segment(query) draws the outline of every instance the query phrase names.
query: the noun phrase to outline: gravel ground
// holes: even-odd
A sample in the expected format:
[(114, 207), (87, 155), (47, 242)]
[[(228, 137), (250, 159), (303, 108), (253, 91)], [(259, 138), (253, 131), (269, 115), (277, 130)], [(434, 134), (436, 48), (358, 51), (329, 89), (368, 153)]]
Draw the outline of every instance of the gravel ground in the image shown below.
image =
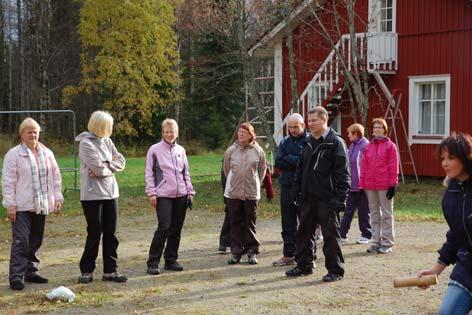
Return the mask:
[[(396, 222), (396, 244), (392, 253), (387, 255), (369, 255), (364, 252), (368, 246), (354, 244), (360, 233), (355, 229), (351, 231), (351, 242), (343, 246), (346, 274), (344, 280), (328, 284), (320, 281), (325, 272), (323, 253), (319, 250), (316, 270), (313, 275), (292, 279), (286, 277), (284, 273), (289, 267), (272, 267), (271, 262), (281, 256), (280, 218), (259, 218), (258, 233), (261, 245), (258, 265), (249, 265), (245, 262), (235, 266), (229, 266), (226, 262), (229, 255), (221, 255), (216, 252), (222, 215), (200, 211), (189, 212), (184, 226), (179, 260), (186, 269), (180, 273), (164, 271), (160, 276), (149, 276), (145, 273), (148, 248), (155, 228), (155, 216), (153, 212), (122, 213), (120, 219), (119, 240), (119, 269), (130, 277), (126, 284), (104, 283), (100, 280), (102, 265), (99, 259), (94, 282), (88, 285), (77, 285), (78, 265), (85, 238), (85, 220), (81, 217), (48, 217), (46, 236), (41, 253), (42, 275), (50, 278), (50, 283), (44, 285), (28, 284), (24, 292), (14, 293), (8, 289), (8, 266), (10, 239), (10, 229), (7, 222), (0, 223), (0, 313), (19, 314), (23, 313), (84, 314), (153, 314), (163, 312), (170, 314), (364, 314), (436, 314), (447, 284), (451, 267), (441, 275), (438, 285), (424, 291), (414, 288), (393, 289), (393, 277), (415, 275), (418, 270), (428, 268), (437, 258), (436, 252), (444, 240), (447, 227), (445, 223), (421, 222)], [(58, 285), (66, 285), (78, 294), (73, 304), (48, 302), (43, 295)], [(354, 229), (358, 223), (353, 222)]]

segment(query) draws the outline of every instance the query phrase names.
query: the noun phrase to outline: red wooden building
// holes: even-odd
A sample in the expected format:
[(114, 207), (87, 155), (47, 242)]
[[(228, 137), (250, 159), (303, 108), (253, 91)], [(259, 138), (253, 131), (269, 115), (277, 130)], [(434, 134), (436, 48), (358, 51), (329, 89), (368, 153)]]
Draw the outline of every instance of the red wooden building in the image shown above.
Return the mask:
[[(403, 136), (400, 119), (390, 119), (395, 123), (402, 162), (409, 161), (408, 146), (411, 150), (418, 175), (429, 176), (443, 176), (436, 154), (437, 144), (452, 131), (461, 131), (472, 133), (472, 0), (357, 0), (356, 10), (357, 16), (355, 41), (368, 73), (368, 80), (371, 87), (369, 95), (369, 122), (374, 117), (383, 117), (389, 104), (397, 106), (403, 115), (406, 132)], [(346, 129), (354, 120), (348, 94), (342, 89), (345, 81), (339, 58), (348, 59), (351, 38), (346, 25), (341, 25), (341, 35), (330, 43), (320, 35), (320, 25), (314, 18), (313, 9), (328, 29), (335, 29), (336, 18), (323, 5), (316, 10), (316, 3), (325, 3), (329, 6), (330, 1), (310, 0), (302, 3), (296, 10), (290, 23), (293, 34), (297, 82), (302, 114), (313, 106), (325, 106), (333, 97), (341, 99), (340, 114), (332, 126), (344, 136)], [(274, 136), (278, 142), (283, 135), (285, 120), (290, 111), (290, 69), (285, 37), (285, 22), (281, 22), (252, 48), (251, 53), (273, 56), (274, 80)], [(412, 165), (404, 163), (403, 167), (405, 174), (413, 174)], [(339, 16), (346, 18), (346, 13), (339, 9)]]

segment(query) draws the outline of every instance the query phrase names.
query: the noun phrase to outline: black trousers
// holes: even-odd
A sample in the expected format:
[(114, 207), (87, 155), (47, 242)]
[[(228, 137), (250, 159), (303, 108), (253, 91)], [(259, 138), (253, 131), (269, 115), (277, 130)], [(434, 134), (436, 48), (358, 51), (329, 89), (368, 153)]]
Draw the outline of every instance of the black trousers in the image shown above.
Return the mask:
[(14, 223), (12, 223), (12, 240), (10, 261), (9, 270), (9, 282), (17, 280), (23, 281), (23, 276), (29, 277), (37, 273), (40, 261), (38, 254), (44, 236), (45, 216), (31, 212), (18, 211), (16, 214), (16, 219)]
[(283, 255), (287, 257), (294, 257), (296, 252), (296, 238), (295, 238), (298, 225), (298, 221), (299, 209), (293, 202), (292, 193), (292, 186), (285, 185), (281, 185), (280, 201), (281, 205), (281, 218), (282, 230), (281, 235), (284, 243), (283, 248)]
[(149, 257), (147, 263), (147, 267), (158, 267), (163, 251), (164, 251), (165, 264), (175, 262), (178, 258), (178, 252), (181, 236), (181, 232), (184, 222), (186, 214), (186, 206), (187, 196), (182, 197), (174, 198), (165, 198), (161, 197), (157, 199), (156, 213), (157, 217), (158, 225), (149, 249)]
[(228, 199), (228, 204), (231, 227), (231, 253), (238, 258), (245, 254), (259, 254), (259, 242), (257, 238), (256, 231), (257, 210), (258, 206), (258, 200), (250, 200)]
[(325, 266), (328, 272), (343, 276), (344, 274), (344, 259), (341, 251), (340, 234), (339, 215), (332, 206), (325, 202), (308, 198), (303, 200), (300, 212), (300, 224), (296, 236), (296, 254), (295, 258), (299, 268), (304, 269), (313, 268), (314, 252), (316, 253), (316, 244), (313, 239), (313, 232), (318, 224), (320, 224), (324, 240), (323, 245), (323, 251), (325, 258)]
[(82, 273), (90, 273), (94, 271), (96, 267), (96, 260), (98, 253), (101, 236), (103, 235), (102, 247), (103, 259), (103, 273), (112, 273), (116, 271), (117, 267), (117, 250), (119, 242), (115, 235), (117, 226), (118, 210), (118, 199), (112, 199), (110, 200), (104, 200), (82, 201), (81, 202), (87, 223), (87, 237), (83, 254), (80, 263), (80, 269)]
[(228, 204), (228, 198), (224, 197), (224, 203), (225, 207), (224, 210), (225, 214), (223, 222), (221, 229), (219, 242), (219, 246), (224, 247), (230, 247), (231, 245), (231, 228), (229, 216), (229, 212), (227, 202)]

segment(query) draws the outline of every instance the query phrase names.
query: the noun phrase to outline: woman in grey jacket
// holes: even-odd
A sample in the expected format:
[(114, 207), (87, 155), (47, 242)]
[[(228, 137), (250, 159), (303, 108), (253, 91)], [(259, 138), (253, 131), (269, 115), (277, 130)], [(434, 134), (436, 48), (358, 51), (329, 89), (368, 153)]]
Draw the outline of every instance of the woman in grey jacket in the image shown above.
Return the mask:
[(258, 262), (256, 255), (259, 253), (259, 243), (256, 233), (256, 224), (258, 203), (260, 198), (260, 187), (266, 173), (266, 163), (265, 154), (262, 148), (255, 142), (256, 137), (253, 126), (248, 123), (243, 123), (238, 128), (237, 136), (238, 140), (226, 150), (223, 165), (223, 170), (227, 179), (225, 188), (224, 197), (228, 198), (228, 204), (231, 229), (231, 249), (232, 257), (228, 260), (228, 264), (239, 264), (242, 254), (248, 254), (248, 264), (257, 264)]
[(91, 115), (88, 125), (88, 132), (83, 132), (75, 138), (79, 143), (79, 156), (81, 163), (81, 183), (80, 198), (87, 224), (87, 237), (83, 254), (80, 263), (81, 276), (79, 278), (79, 283), (88, 283), (93, 281), (93, 272), (96, 266), (95, 262), (98, 254), (100, 239), (103, 232), (103, 241), (102, 245), (104, 270), (102, 280), (104, 281), (123, 282), (127, 281), (127, 277), (117, 272), (117, 249), (119, 242), (115, 235), (118, 213), (118, 200), (119, 194), (118, 185), (114, 173), (125, 169), (125, 160), (122, 154), (118, 152), (110, 137), (112, 133), (113, 119), (107, 112), (96, 111)]

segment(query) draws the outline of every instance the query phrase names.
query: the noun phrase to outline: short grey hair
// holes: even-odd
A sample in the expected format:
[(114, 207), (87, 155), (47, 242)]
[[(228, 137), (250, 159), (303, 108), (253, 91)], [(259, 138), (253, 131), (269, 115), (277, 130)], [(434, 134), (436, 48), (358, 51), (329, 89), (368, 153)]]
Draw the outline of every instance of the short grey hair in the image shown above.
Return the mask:
[(327, 110), (324, 107), (318, 106), (309, 110), (307, 114), (309, 115), (312, 114), (317, 114), (318, 116), (319, 117), (326, 120), (327, 121), (329, 117)]
[(304, 123), (304, 119), (303, 119), (302, 115), (301, 115), (298, 113), (293, 113), (291, 116), (290, 114), (289, 121), (293, 119), (294, 120), (295, 120), (299, 123)]

